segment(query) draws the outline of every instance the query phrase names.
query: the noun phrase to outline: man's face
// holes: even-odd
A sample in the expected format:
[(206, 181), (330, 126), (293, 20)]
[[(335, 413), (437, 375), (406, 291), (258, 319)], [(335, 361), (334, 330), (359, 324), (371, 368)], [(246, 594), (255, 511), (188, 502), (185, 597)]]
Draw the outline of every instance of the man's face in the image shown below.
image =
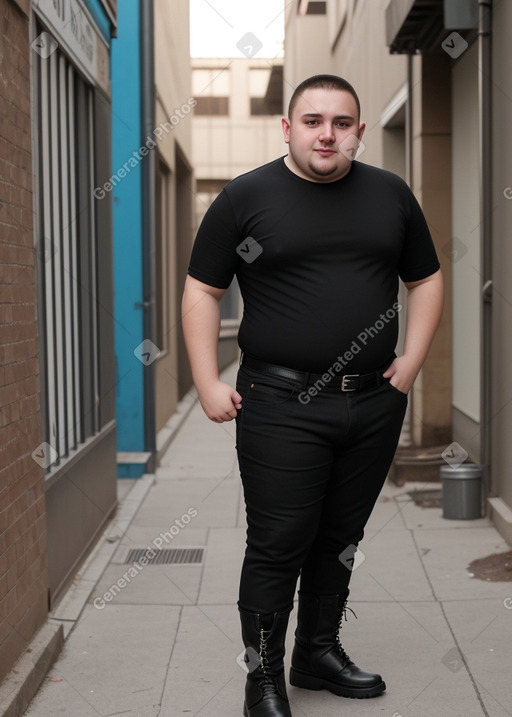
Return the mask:
[(336, 181), (347, 174), (365, 129), (365, 124), (359, 124), (356, 102), (349, 92), (333, 89), (309, 88), (299, 97), (293, 109), (292, 117), (282, 119), (282, 125), (285, 142), (289, 144), (289, 155), (285, 159), (287, 166), (295, 173), (307, 180), (324, 183)]

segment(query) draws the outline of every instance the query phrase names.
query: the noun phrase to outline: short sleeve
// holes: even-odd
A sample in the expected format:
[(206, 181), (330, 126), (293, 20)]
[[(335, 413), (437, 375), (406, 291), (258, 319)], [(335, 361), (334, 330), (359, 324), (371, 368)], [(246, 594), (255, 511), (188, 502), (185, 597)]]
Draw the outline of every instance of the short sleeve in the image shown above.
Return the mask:
[(192, 251), (188, 274), (204, 283), (217, 288), (225, 289), (229, 287), (235, 273), (238, 261), (237, 247), (243, 239), (239, 234), (232, 206), (224, 188), (207, 211), (198, 230)]
[(435, 273), (441, 267), (428, 226), (420, 206), (411, 190), (407, 187), (409, 211), (408, 210), (406, 236), (398, 268), (400, 278), (405, 282), (419, 281)]

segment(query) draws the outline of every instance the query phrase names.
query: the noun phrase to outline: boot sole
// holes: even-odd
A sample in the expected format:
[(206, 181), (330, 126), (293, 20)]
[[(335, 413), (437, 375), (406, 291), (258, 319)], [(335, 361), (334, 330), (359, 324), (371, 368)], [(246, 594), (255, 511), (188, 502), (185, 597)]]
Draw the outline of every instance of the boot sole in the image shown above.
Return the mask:
[(338, 684), (291, 668), (290, 673), (290, 684), (299, 688), (318, 691), (324, 689), (338, 696), (361, 699), (377, 697), (385, 691), (386, 686), (383, 681), (376, 686), (365, 688), (361, 688), (345, 687)]

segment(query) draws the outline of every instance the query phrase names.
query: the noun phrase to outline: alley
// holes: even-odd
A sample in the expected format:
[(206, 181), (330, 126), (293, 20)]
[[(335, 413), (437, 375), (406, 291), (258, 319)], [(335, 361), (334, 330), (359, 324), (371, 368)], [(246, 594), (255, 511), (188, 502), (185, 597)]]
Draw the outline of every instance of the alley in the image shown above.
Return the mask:
[[(138, 717), (177, 717), (182, 714), (204, 717), (241, 717), (244, 678), (236, 601), (239, 570), (243, 554), (244, 514), (235, 454), (232, 423), (217, 426), (206, 420), (196, 402), (179, 430), (128, 528), (115, 520), (106, 533), (105, 542), (118, 544), (108, 566), (91, 586), (91, 593), (60, 655), (26, 714), (30, 717), (47, 717), (61, 714), (76, 717), (131, 715)], [(468, 575), (467, 566), (474, 559), (508, 548), (487, 519), (468, 521), (444, 520), (438, 508), (417, 508), (406, 493), (421, 486), (412, 484), (399, 488), (387, 482), (370, 521), (352, 583), (352, 606), (358, 617), (350, 616), (343, 628), (343, 643), (350, 655), (384, 674), (388, 691), (375, 700), (347, 700), (328, 693), (288, 689), (294, 717), (333, 717), (349, 713), (356, 716), (417, 717), (445, 716), (454, 717), (503, 717), (510, 714), (512, 657), (509, 647), (512, 613), (511, 584), (479, 582)], [(204, 548), (203, 561), (195, 565), (147, 565), (130, 575), (125, 560), (130, 549)], [(80, 579), (86, 582), (98, 572), (93, 559)], [(232, 382), (236, 371), (233, 365), (224, 376)], [(292, 647), (293, 631), (288, 632), (288, 657)], [(126, 586), (112, 588), (124, 577)]]

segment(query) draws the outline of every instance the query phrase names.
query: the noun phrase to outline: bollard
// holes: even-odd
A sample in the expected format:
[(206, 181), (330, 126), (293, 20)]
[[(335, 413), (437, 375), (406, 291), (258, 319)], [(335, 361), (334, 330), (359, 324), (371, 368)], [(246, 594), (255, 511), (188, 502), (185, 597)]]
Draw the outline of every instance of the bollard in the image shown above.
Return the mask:
[(474, 519), (481, 518), (482, 512), (482, 465), (467, 463), (452, 469), (449, 465), (441, 467), (440, 472), (442, 487), (442, 502), (443, 518), (450, 519)]

